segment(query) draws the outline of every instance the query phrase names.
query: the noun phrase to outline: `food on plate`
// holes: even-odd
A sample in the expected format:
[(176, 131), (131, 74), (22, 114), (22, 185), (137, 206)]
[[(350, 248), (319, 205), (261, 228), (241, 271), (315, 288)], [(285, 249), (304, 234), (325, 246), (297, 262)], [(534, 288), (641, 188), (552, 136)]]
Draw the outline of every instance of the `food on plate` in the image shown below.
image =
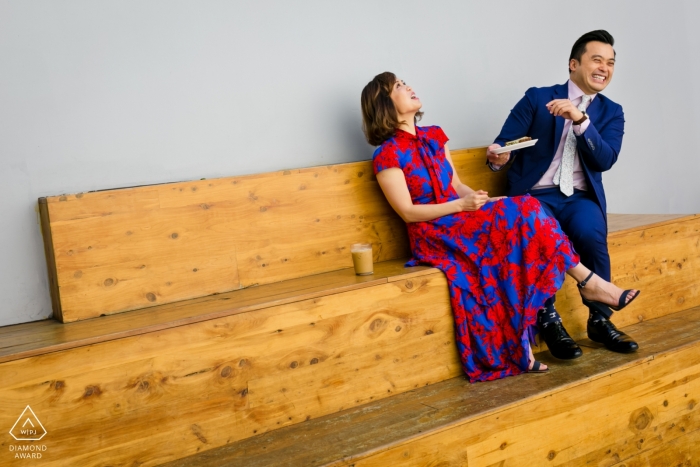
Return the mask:
[(532, 138), (527, 136), (525, 136), (518, 139), (511, 141), (505, 143), (505, 146), (509, 146), (517, 144), (526, 142), (532, 140)]

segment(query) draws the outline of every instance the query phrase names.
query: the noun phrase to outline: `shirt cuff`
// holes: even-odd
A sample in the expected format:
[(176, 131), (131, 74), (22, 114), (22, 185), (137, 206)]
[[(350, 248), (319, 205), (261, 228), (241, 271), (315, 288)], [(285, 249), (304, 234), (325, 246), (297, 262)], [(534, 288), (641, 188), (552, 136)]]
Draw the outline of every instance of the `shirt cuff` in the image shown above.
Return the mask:
[(506, 164), (501, 165), (497, 165), (492, 163), (489, 161), (487, 161), (487, 164), (491, 171), (492, 171), (496, 172), (501, 170)]
[(581, 125), (573, 125), (573, 131), (577, 137), (581, 135), (585, 132), (588, 127), (590, 123), (590, 118), (588, 118), (583, 122), (582, 121)]

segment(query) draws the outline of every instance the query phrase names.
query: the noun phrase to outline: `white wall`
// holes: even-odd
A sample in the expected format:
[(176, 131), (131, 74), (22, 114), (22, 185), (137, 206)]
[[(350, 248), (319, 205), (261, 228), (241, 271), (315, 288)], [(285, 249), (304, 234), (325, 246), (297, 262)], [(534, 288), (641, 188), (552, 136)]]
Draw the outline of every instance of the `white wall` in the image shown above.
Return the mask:
[(625, 107), (627, 131), (619, 163), (605, 176), (610, 212), (643, 213), (700, 213), (699, 161), (691, 143), (699, 133), (700, 94), (692, 87), (700, 74), (698, 60), (700, 3), (694, 1), (588, 0), (586, 12), (573, 8), (582, 2), (540, 1), (320, 1), (34, 0), (0, 0), (0, 250), (0, 325), (43, 319), (51, 314), (42, 241), (36, 214), (36, 201), (39, 196), (190, 179), (207, 178), (368, 159), (372, 150), (364, 141), (360, 129), (359, 96), (362, 87), (378, 72), (392, 70), (414, 86), (425, 105), (424, 123), (444, 126), (454, 148), (490, 144), (510, 109), (528, 87), (565, 82), (569, 49), (577, 37), (591, 29), (606, 28), (617, 38), (617, 73), (606, 94)]

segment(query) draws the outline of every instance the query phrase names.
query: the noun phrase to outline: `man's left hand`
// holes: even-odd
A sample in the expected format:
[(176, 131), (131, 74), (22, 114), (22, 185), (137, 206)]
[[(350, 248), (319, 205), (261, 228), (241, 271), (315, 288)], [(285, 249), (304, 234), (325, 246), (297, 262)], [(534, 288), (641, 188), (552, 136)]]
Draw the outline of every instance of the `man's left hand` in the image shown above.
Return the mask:
[(583, 113), (568, 99), (557, 99), (549, 102), (546, 106), (550, 113), (554, 116), (560, 116), (566, 119), (574, 121), (578, 121), (583, 117)]

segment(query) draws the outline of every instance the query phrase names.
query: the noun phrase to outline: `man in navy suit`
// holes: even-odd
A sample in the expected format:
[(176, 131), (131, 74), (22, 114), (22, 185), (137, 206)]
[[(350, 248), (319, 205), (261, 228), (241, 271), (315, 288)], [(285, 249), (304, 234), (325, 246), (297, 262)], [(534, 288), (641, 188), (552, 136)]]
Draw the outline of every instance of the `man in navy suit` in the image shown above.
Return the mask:
[[(573, 45), (569, 61), (569, 81), (565, 84), (542, 88), (530, 88), (512, 110), (495, 142), (487, 150), (488, 163), (492, 170), (501, 170), (513, 158), (507, 174), (509, 196), (529, 194), (537, 198), (548, 213), (557, 219), (586, 266), (606, 281), (610, 281), (610, 262), (607, 244), (606, 200), (602, 182), (602, 172), (609, 170), (618, 159), (624, 131), (624, 114), (621, 106), (599, 93), (609, 85), (613, 75), (615, 62), (614, 39), (607, 31), (597, 30), (583, 35)], [(582, 355), (581, 350), (565, 330), (551, 297), (537, 316), (540, 331), (553, 356), (564, 359), (573, 359)], [(612, 311), (591, 308), (587, 328), (589, 338), (616, 352), (634, 352), (639, 347), (631, 338), (619, 330), (609, 321)], [(524, 136), (539, 140), (534, 146), (498, 155), (491, 151)]]

